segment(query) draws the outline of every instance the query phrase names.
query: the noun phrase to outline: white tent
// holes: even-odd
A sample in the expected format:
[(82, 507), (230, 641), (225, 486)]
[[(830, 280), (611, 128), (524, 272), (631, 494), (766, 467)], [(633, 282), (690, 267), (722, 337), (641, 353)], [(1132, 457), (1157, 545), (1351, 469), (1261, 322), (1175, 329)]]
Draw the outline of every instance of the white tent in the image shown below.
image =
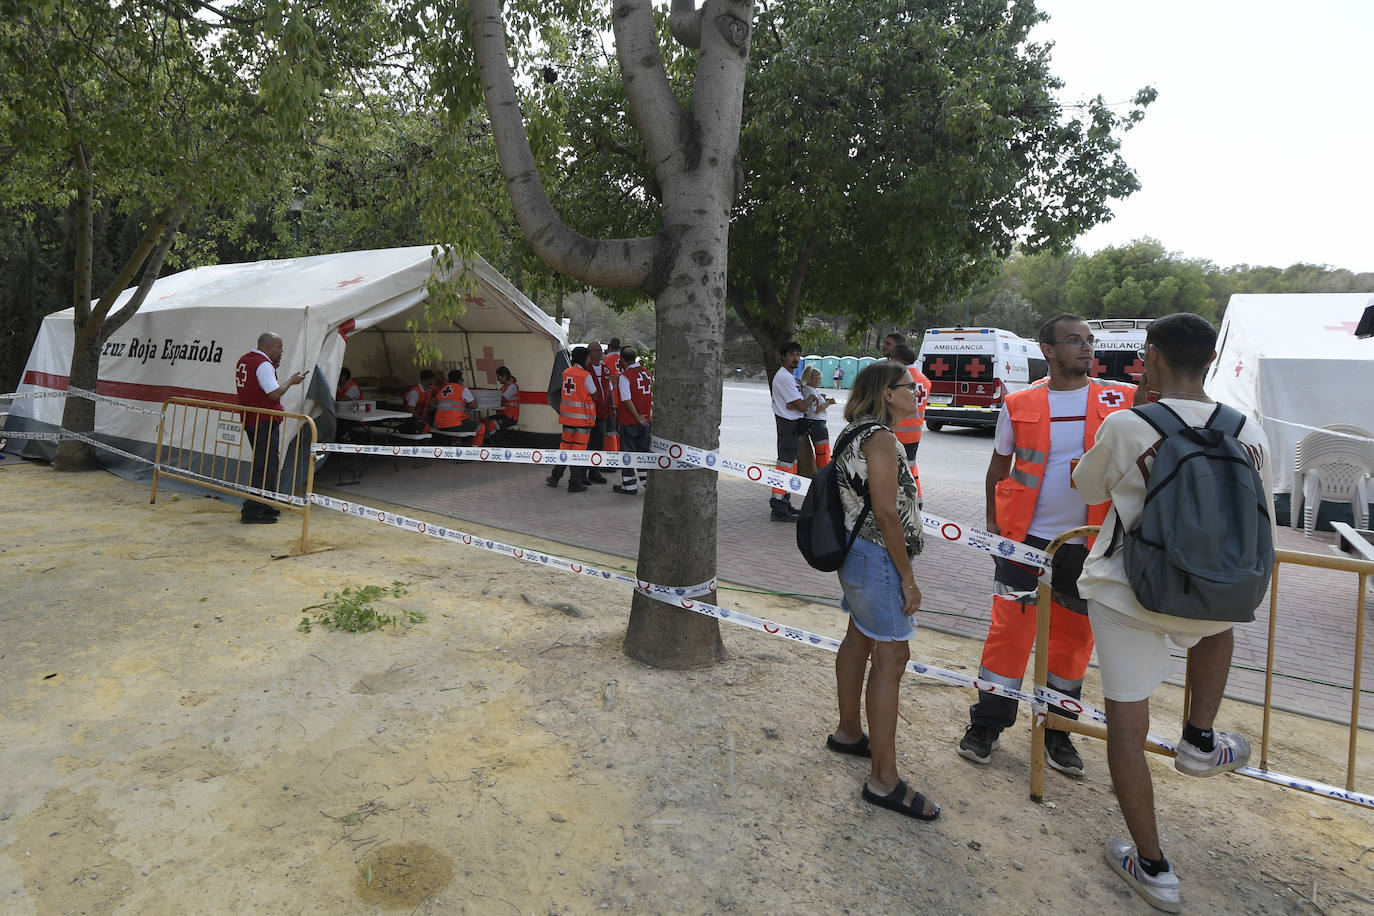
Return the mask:
[(1218, 336), (1218, 357), (1206, 377), (1206, 392), (1214, 399), (1232, 405), (1262, 425), (1271, 448), (1272, 474), (1275, 494), (1291, 494), (1296, 444), (1313, 428), (1341, 422), (1374, 430), (1374, 340), (1358, 340), (1353, 333), (1363, 312), (1374, 296), (1363, 294), (1240, 294), (1231, 296)]
[[(139, 312), (105, 344), (100, 361), (97, 393), (156, 410), (166, 397), (183, 396), (235, 403), (234, 369), (238, 357), (255, 347), (259, 332), (272, 331), (283, 337), (282, 377), (298, 370), (311, 374), (309, 385), (295, 387), (283, 398), (282, 409), (319, 417), (331, 415), (339, 369), (347, 364), (356, 377), (389, 377), (411, 385), (418, 375), (413, 338), (406, 321), (419, 318), (428, 294), (425, 284), (437, 270), (431, 246), (422, 246), (196, 268), (157, 280)], [(465, 313), (431, 337), (443, 355), (435, 370), (462, 368), (470, 388), (496, 388), (495, 369), (504, 364), (519, 380), (522, 388), (521, 428), (534, 434), (557, 435), (557, 414), (548, 405), (544, 391), (556, 353), (567, 345), (564, 330), (481, 258), (469, 265)], [(32, 349), (18, 391), (66, 390), (73, 339), (73, 309), (47, 315)], [(101, 402), (96, 409), (96, 436), (137, 454), (150, 455), (157, 440), (158, 418)], [(63, 405), (61, 398), (18, 399), (13, 402), (5, 429), (52, 431), (60, 427)], [(52, 444), (11, 440), (9, 448), (28, 454), (51, 454)], [(102, 462), (119, 468), (121, 463), (102, 453)]]

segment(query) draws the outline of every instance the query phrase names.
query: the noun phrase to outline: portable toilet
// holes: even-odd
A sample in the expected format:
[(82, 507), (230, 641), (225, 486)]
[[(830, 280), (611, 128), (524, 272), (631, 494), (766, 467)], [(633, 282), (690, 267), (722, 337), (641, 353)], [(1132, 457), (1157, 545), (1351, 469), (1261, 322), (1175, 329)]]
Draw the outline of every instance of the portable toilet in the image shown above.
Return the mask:
[(858, 366), (857, 371), (861, 372), (864, 368), (873, 363), (879, 361), (877, 357), (866, 356), (858, 359)]
[(859, 368), (859, 361), (855, 357), (849, 356), (839, 358), (838, 365), (843, 373), (843, 378), (839, 387), (847, 389), (851, 387), (858, 372)]
[(838, 364), (838, 357), (832, 356), (824, 356), (819, 359), (818, 368), (821, 374), (822, 387), (842, 387), (834, 383), (834, 376), (835, 370)]
[(821, 366), (822, 357), (815, 354), (804, 356), (800, 364), (800, 367), (803, 373), (807, 370), (813, 367), (822, 372), (824, 378), (823, 370)]

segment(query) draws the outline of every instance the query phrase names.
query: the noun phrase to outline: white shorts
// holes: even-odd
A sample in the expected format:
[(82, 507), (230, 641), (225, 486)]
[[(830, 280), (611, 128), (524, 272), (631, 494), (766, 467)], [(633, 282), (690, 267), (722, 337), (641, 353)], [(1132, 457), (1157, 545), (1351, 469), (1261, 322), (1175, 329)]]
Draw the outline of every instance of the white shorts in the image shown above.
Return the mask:
[[(1123, 614), (1092, 599), (1087, 599), (1087, 608), (1097, 652), (1103, 693), (1107, 699), (1118, 702), (1136, 702), (1148, 699), (1167, 675), (1172, 661), (1168, 643), (1185, 650), (1191, 648), (1205, 636), (1197, 634), (1175, 634), (1155, 627), (1139, 618)], [(1233, 624), (1218, 622), (1216, 632), (1223, 632)]]

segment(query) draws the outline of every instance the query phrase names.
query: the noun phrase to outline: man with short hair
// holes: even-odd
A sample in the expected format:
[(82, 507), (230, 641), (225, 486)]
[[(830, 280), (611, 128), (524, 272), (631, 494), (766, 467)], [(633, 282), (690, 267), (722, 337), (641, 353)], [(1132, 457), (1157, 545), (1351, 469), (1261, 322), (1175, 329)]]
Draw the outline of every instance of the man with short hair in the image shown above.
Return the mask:
[(473, 445), (483, 445), (486, 430), (468, 410), (475, 405), (475, 396), (463, 383), (463, 372), (459, 369), (450, 369), (447, 374), (447, 383), (438, 390), (435, 403), (434, 426), (436, 430), (453, 433), (474, 432)]
[[(986, 476), (986, 520), (988, 531), (1040, 549), (1066, 530), (1088, 524), (1100, 524), (1108, 509), (1105, 502), (1087, 507), (1069, 479), (1072, 465), (1091, 444), (1100, 425), (1110, 413), (1131, 406), (1135, 386), (1090, 378), (1095, 342), (1088, 324), (1076, 315), (1061, 314), (1044, 323), (1037, 338), (1048, 365), (1050, 382), (1009, 394), (997, 422), (994, 450)], [(990, 626), (982, 654), (979, 680), (1007, 688), (1020, 689), (1036, 632), (1036, 570), (997, 556)], [(1077, 699), (1092, 652), (1093, 636), (1076, 584), (1087, 551), (1082, 538), (1060, 546), (1053, 557), (1048, 686)], [(1015, 723), (1018, 702), (1000, 693), (981, 690), (957, 753), (976, 764), (989, 764), (1001, 731)], [(1048, 730), (1044, 739), (1049, 765), (1069, 776), (1083, 776), (1083, 761), (1065, 731)]]
[[(302, 383), (308, 377), (302, 372), (295, 372), (283, 383), (279, 383), (276, 373), (282, 359), (283, 343), (281, 336), (271, 332), (264, 332), (257, 338), (257, 347), (239, 358), (236, 365), (235, 382), (238, 403), (247, 409), (241, 411), (244, 429), (252, 447), (252, 459), (249, 482), (251, 487), (263, 491), (275, 492), (278, 485), (281, 417), (256, 413), (253, 409), (277, 411), (281, 409), (280, 399), (294, 386)], [(241, 510), (241, 524), (275, 524), (280, 511), (267, 503), (245, 498)]]
[[(1096, 444), (1080, 459), (1072, 478), (1085, 501), (1112, 500), (1100, 535), (1087, 558), (1079, 584), (1095, 635), (1107, 715), (1109, 769), (1119, 806), (1133, 842), (1113, 838), (1105, 847), (1106, 861), (1145, 900), (1163, 911), (1180, 911), (1179, 879), (1161, 849), (1154, 807), (1152, 779), (1143, 748), (1149, 728), (1149, 699), (1171, 665), (1169, 643), (1187, 650), (1187, 675), (1192, 691), (1174, 768), (1188, 775), (1206, 777), (1246, 765), (1251, 752), (1244, 736), (1214, 730), (1214, 722), (1228, 677), (1233, 645), (1232, 622), (1177, 617), (1144, 609), (1130, 586), (1121, 550), (1110, 551), (1108, 532), (1133, 530), (1140, 522), (1160, 435), (1148, 421), (1132, 411), (1109, 417), (1097, 431)], [(1140, 384), (1189, 426), (1203, 428), (1218, 407), (1203, 391), (1204, 373), (1215, 357), (1216, 332), (1205, 318), (1182, 312), (1152, 321), (1141, 356), (1145, 371)], [(1268, 444), (1259, 424), (1246, 422), (1236, 437), (1261, 477), (1264, 495), (1273, 493)]]
[(917, 412), (899, 422), (893, 431), (904, 450), (906, 461), (917, 485), (918, 500), (924, 496), (916, 460), (916, 456), (923, 433), (925, 412), (930, 398), (931, 384), (917, 364), (917, 353), (906, 343), (898, 343), (892, 349), (891, 358), (904, 366), (917, 386), (916, 390)]
[[(801, 345), (795, 341), (790, 341), (780, 347), (781, 365), (773, 377), (771, 385), (772, 401), (777, 437), (777, 469), (795, 475), (800, 439), (806, 428), (805, 411), (810, 401), (802, 394), (794, 373), (801, 361)], [(770, 502), (772, 521), (795, 522), (800, 511), (791, 505), (789, 491), (775, 487)]]
[[(588, 347), (589, 359), (587, 367), (596, 388), (594, 397), (596, 419), (587, 448), (593, 451), (618, 451), (618, 433), (615, 428), (616, 395), (609, 371), (604, 363), (602, 346), (594, 341)], [(586, 479), (592, 483), (607, 483), (608, 479), (596, 468), (591, 468)]]
[[(596, 387), (589, 368), (589, 348), (578, 346), (571, 352), (571, 365), (563, 371), (559, 415), (562, 427), (561, 450), (587, 450), (596, 422)], [(570, 473), (568, 492), (583, 492), (587, 490), (587, 467), (575, 464)], [(554, 467), (545, 484), (551, 487), (558, 488), (564, 468), (561, 464)]]
[[(618, 420), (621, 450), (627, 452), (651, 452), (652, 375), (639, 364), (634, 349), (627, 346), (620, 350), (618, 363), (621, 368), (618, 381)], [(638, 493), (638, 473), (635, 467), (622, 468), (622, 483), (612, 486), (614, 492), (630, 495)]]
[(336, 394), (336, 401), (356, 401), (362, 399), (362, 391), (357, 382), (353, 380), (350, 368), (344, 367), (340, 371), (339, 385)]
[(623, 367), (620, 362), (622, 347), (621, 340), (617, 337), (612, 337), (608, 343), (607, 351), (603, 359), (603, 364), (611, 373), (614, 380)]
[(895, 347), (906, 343), (906, 339), (904, 335), (899, 332), (892, 332), (885, 336), (880, 343), (880, 352), (883, 358), (893, 358)]

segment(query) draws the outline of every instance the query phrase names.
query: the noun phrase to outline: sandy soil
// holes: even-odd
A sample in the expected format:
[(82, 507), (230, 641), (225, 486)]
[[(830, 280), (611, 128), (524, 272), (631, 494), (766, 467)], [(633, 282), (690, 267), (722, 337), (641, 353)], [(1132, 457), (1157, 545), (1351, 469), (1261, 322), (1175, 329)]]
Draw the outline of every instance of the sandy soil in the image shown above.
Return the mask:
[[(0, 911), (7, 913), (516, 913), (663, 912), (1148, 913), (1100, 858), (1103, 841), (1123, 833), (1100, 742), (1080, 739), (1089, 775), (1077, 782), (1049, 772), (1043, 806), (1027, 800), (1027, 728), (1007, 733), (993, 765), (977, 768), (954, 755), (971, 692), (910, 678), (905, 682), (899, 738), (903, 770), (945, 806), (941, 821), (924, 825), (867, 806), (858, 796), (866, 765), (822, 748), (834, 720), (832, 655), (727, 627), (728, 662), (706, 671), (664, 672), (636, 666), (620, 652), (629, 595), (617, 588), (318, 510), (311, 531), (324, 552), (281, 560), (299, 525), (245, 526), (218, 500), (184, 495), (148, 505), (148, 489), (101, 473), (68, 476), (10, 458), (0, 463), (4, 598), (0, 619)], [(1153, 764), (1167, 850), (1181, 874), (1187, 910), (1235, 913), (1374, 912), (1374, 814), (1235, 776), (1191, 781), (1157, 758)], [(411, 629), (358, 635), (296, 630), (303, 609), (344, 585), (386, 584), (408, 580), (412, 593), (383, 607), (423, 610), (430, 621)], [(1346, 753), (1343, 728), (1277, 714), (1271, 765), (1285, 771), (1340, 782)], [(791, 600), (723, 591), (721, 603), (825, 633), (841, 632), (839, 612)], [(976, 668), (978, 644), (922, 630), (912, 655), (946, 667)], [(1156, 732), (1175, 735), (1180, 694), (1166, 687), (1156, 700)], [(1259, 710), (1228, 702), (1222, 718), (1258, 736)], [(1365, 734), (1357, 788), (1374, 788), (1374, 745)]]

